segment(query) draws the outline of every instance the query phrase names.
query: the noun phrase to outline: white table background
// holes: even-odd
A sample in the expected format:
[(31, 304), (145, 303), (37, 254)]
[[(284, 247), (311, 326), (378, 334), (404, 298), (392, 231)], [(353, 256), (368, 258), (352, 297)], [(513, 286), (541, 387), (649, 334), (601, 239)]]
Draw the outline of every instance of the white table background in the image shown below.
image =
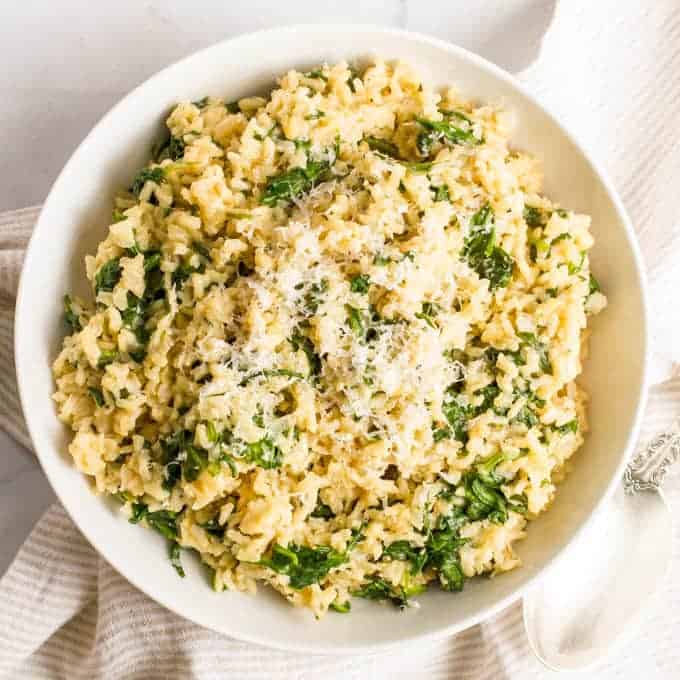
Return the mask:
[[(0, 208), (0, 212), (42, 203), (64, 162), (99, 118), (125, 94), (160, 69), (186, 55), (229, 36), (283, 24), (332, 22), (371, 23), (420, 31), (458, 43), (515, 72), (532, 61), (552, 12), (552, 0), (478, 0), (472, 13), (466, 0), (247, 0), (0, 0)], [(4, 572), (38, 518), (55, 498), (34, 457), (0, 431), (0, 575)]]

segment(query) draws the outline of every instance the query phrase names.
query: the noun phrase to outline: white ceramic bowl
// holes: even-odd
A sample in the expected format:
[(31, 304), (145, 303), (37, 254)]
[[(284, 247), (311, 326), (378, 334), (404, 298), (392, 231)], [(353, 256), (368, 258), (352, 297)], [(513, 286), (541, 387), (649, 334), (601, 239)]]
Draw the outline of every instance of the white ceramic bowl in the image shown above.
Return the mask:
[[(648, 349), (642, 264), (631, 225), (613, 188), (569, 134), (505, 72), (469, 52), (440, 41), (407, 32), (360, 26), (311, 25), (270, 30), (226, 41), (198, 53), (162, 71), (129, 94), (103, 118), (74, 153), (51, 190), (30, 243), (19, 290), (16, 317), (16, 366), (23, 408), (35, 448), (52, 486), (75, 523), (106, 560), (134, 585), (165, 606), (195, 622), (234, 637), (281, 648), (319, 652), (333, 652), (375, 648), (414, 639), (459, 631), (493, 614), (515, 600), (577, 534), (616, 485), (637, 434), (644, 398)], [(65, 291), (87, 294), (83, 258), (105, 235), (114, 195), (148, 159), (152, 141), (159, 138), (165, 116), (178, 100), (194, 100), (211, 93), (229, 100), (272, 88), (275, 78), (294, 66), (305, 70), (325, 61), (366, 58), (372, 55), (409, 61), (436, 85), (455, 84), (465, 94), (483, 100), (501, 102), (517, 114), (519, 125), (513, 140), (516, 146), (533, 152), (544, 162), (547, 194), (564, 205), (592, 215), (596, 242), (591, 263), (609, 298), (608, 310), (594, 320), (590, 358), (582, 381), (591, 393), (590, 419), (593, 427), (551, 509), (530, 525), (528, 536), (518, 547), (524, 566), (498, 578), (471, 580), (461, 594), (440, 593), (436, 588), (419, 598), (420, 606), (401, 613), (395, 608), (356, 600), (351, 615), (329, 615), (319, 623), (308, 612), (292, 608), (277, 594), (262, 588), (257, 596), (212, 592), (198, 563), (188, 562), (187, 578), (179, 579), (167, 561), (164, 539), (130, 524), (116, 510), (117, 504), (95, 496), (66, 453), (70, 434), (57, 420), (51, 397), (53, 384), (50, 367), (63, 337), (61, 297)]]

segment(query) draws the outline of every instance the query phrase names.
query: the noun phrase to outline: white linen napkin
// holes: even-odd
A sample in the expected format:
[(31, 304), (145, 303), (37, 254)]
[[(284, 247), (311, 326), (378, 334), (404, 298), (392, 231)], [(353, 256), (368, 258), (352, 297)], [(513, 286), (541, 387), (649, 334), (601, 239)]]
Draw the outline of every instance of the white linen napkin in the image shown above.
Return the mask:
[[(523, 630), (519, 603), (489, 621), (453, 637), (383, 653), (339, 657), (302, 655), (279, 652), (225, 638), (177, 617), (140, 593), (98, 556), (57, 504), (40, 521), (0, 583), (0, 678), (118, 678), (151, 680), (155, 678), (318, 678), (347, 680), (385, 677), (484, 680), (545, 678), (551, 675), (530, 653)], [(651, 395), (641, 441), (668, 427), (680, 413), (680, 379), (674, 370), (680, 349), (680, 306), (672, 304), (674, 292), (680, 289), (680, 267), (674, 265), (673, 255), (680, 251), (680, 204), (672, 191), (680, 180), (680, 40), (680, 6), (672, 0), (660, 0), (644, 5), (633, 0), (563, 1), (558, 6), (538, 60), (520, 75), (521, 80), (551, 108), (610, 171), (636, 226), (651, 279), (651, 310), (657, 348), (664, 361), (658, 364), (658, 383)], [(646, 616), (637, 638), (595, 670), (572, 677), (607, 679), (675, 678), (680, 661), (680, 584), (665, 583), (659, 605)], [(0, 426), (25, 445), (30, 446), (17, 397), (12, 360), (12, 320), (16, 283), (26, 242), (39, 208), (0, 214)], [(680, 477), (667, 483), (667, 498), (672, 508), (680, 508)], [(673, 540), (675, 561), (680, 564), (680, 528), (676, 528)]]

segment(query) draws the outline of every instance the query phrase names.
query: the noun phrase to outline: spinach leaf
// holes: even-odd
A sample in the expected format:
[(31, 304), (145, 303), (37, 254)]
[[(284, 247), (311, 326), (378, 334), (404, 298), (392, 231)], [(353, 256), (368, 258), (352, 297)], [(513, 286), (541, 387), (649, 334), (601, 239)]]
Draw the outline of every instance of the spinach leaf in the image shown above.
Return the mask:
[(356, 308), (350, 305), (345, 305), (345, 308), (348, 314), (347, 322), (353, 333), (362, 339), (365, 339), (365, 327), (362, 312)]
[[(424, 156), (429, 156), (432, 150), (433, 145), (437, 140), (448, 145), (459, 145), (463, 144), (473, 146), (481, 144), (483, 140), (475, 137), (471, 130), (458, 126), (452, 124), (449, 120), (435, 121), (417, 117), (416, 121), (424, 130), (417, 137), (416, 145), (419, 152)], [(465, 127), (470, 127), (468, 122)]]
[(601, 287), (599, 283), (595, 277), (591, 273), (589, 276), (589, 291), (588, 296), (592, 295), (593, 293), (601, 291)]
[(260, 203), (273, 208), (280, 202), (290, 202), (309, 192), (318, 184), (331, 178), (330, 163), (326, 161), (316, 161), (308, 160), (305, 168), (297, 167), (270, 178), (266, 185)]
[(435, 202), (448, 201), (450, 202), (450, 197), (449, 190), (447, 185), (443, 185), (436, 187), (430, 187), (435, 191), (434, 200)]
[(162, 161), (168, 159), (175, 161), (179, 160), (183, 157), (186, 145), (182, 138), (178, 137), (169, 137), (160, 147), (155, 155), (155, 160), (160, 163)]
[(316, 507), (313, 511), (310, 516), (312, 517), (326, 519), (331, 519), (335, 517), (335, 515), (330, 507), (326, 504), (318, 502)]
[(97, 367), (101, 369), (119, 359), (119, 354), (117, 350), (102, 350), (100, 353), (97, 364)]
[(134, 195), (138, 197), (147, 181), (150, 181), (159, 184), (165, 181), (165, 176), (163, 168), (159, 167), (152, 168), (144, 168), (135, 177), (131, 186), (130, 190)]
[(147, 524), (169, 540), (176, 541), (178, 534), (177, 523), (178, 513), (167, 510), (162, 510), (149, 512), (147, 505), (142, 503), (133, 503), (131, 507), (132, 513), (129, 522), (135, 524), (145, 519)]
[(437, 303), (426, 301), (421, 304), (421, 312), (415, 314), (415, 317), (424, 321), (431, 327), (436, 329), (437, 325), (434, 319), (442, 309)]
[(97, 407), (102, 407), (105, 405), (105, 401), (103, 393), (100, 389), (92, 387), (88, 387), (88, 392), (94, 401)]
[(181, 561), (181, 550), (180, 545), (176, 542), (171, 542), (169, 549), (169, 555), (170, 561), (173, 567), (176, 571), (179, 576), (183, 578), (185, 577), (185, 572), (182, 566)]
[(289, 575), (289, 584), (291, 588), (298, 590), (323, 580), (331, 570), (347, 562), (349, 555), (337, 551), (329, 546), (322, 545), (311, 548), (294, 544), (290, 544), (286, 547), (277, 544), (273, 546), (270, 559), (260, 560), (259, 564), (267, 567), (280, 574)]
[(350, 284), (350, 288), (351, 292), (357, 293), (364, 294), (368, 293), (371, 282), (369, 276), (364, 274), (360, 274), (362, 275), (357, 275), (352, 278)]
[(500, 247), (495, 245), (495, 230), (493, 226), (493, 211), (490, 205), (486, 203), (471, 219), (471, 232), (465, 240), (462, 255), (467, 260), (468, 264), (481, 278), (489, 280), (489, 286), (491, 290), (501, 287), (506, 287), (510, 281), (514, 266), (513, 260), (507, 252)]
[(366, 136), (364, 139), (371, 150), (392, 158), (396, 160), (400, 160), (399, 150), (396, 144), (388, 140), (371, 136)]
[(63, 315), (64, 321), (70, 330), (71, 333), (81, 331), (82, 327), (78, 314), (73, 310), (72, 301), (69, 295), (64, 295), (63, 302), (64, 310)]
[(380, 578), (374, 576), (369, 579), (368, 582), (359, 589), (352, 591), (352, 595), (363, 598), (373, 600), (387, 600), (403, 609), (409, 605), (409, 598), (425, 591), (427, 586), (416, 584), (409, 586), (395, 586), (388, 582)]
[(349, 613), (351, 609), (351, 604), (349, 600), (343, 603), (341, 603), (336, 601), (332, 602), (329, 606), (330, 609), (338, 613)]
[(275, 445), (269, 437), (265, 437), (255, 442), (247, 443), (242, 455), (249, 462), (254, 463), (265, 469), (271, 469), (280, 467), (283, 461), (283, 453), (279, 447)]
[(302, 350), (305, 354), (307, 358), (309, 366), (309, 376), (318, 376), (321, 372), (321, 358), (316, 352), (313, 342), (310, 338), (302, 334), (299, 328), (297, 328), (289, 340), (292, 346), (294, 351)]
[(575, 433), (578, 431), (579, 425), (578, 419), (574, 419), (560, 426), (554, 426), (555, 431), (561, 435), (565, 435), (571, 433)]
[(95, 294), (98, 294), (100, 291), (111, 292), (120, 279), (122, 272), (120, 262), (120, 258), (113, 258), (103, 264), (97, 272), (95, 278)]
[(523, 214), (524, 219), (527, 225), (532, 228), (543, 227), (545, 224), (545, 215), (543, 211), (537, 207), (531, 206), (525, 204)]
[(539, 354), (539, 368), (545, 373), (552, 374), (552, 366), (550, 360), (548, 347), (543, 342), (539, 341), (535, 334), (524, 332), (519, 332), (518, 335), (526, 344), (534, 349)]

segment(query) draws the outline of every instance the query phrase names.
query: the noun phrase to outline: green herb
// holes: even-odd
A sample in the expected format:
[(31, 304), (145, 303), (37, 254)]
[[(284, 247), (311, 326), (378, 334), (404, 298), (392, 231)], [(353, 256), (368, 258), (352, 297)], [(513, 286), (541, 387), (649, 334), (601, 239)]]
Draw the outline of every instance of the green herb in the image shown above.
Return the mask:
[(570, 433), (574, 433), (574, 434), (578, 431), (579, 425), (578, 419), (574, 419), (562, 425), (554, 427), (555, 431), (561, 435), (565, 435)]
[(571, 276), (581, 271), (585, 260), (586, 253), (582, 251), (580, 261), (576, 264), (571, 262), (567, 263), (568, 272)]
[(330, 177), (330, 164), (326, 161), (308, 161), (305, 168), (297, 167), (269, 179), (261, 199), (261, 203), (270, 207), (274, 207), (280, 202), (290, 202), (312, 190), (319, 182), (324, 181)]
[(433, 440), (435, 443), (443, 440), (451, 438), (451, 430), (448, 428), (438, 428), (433, 425), (433, 433), (432, 431)]
[(591, 273), (589, 276), (589, 296), (596, 292), (600, 292), (601, 288), (599, 283), (595, 277)]
[(357, 275), (352, 278), (350, 284), (350, 288), (351, 292), (356, 293), (364, 294), (368, 293), (371, 282), (368, 275), (362, 274), (364, 275)]
[(320, 110), (316, 110), (315, 112), (305, 115), (304, 119), (308, 121), (320, 119), (321, 118), (326, 116), (325, 112)]
[(150, 181), (159, 184), (165, 181), (165, 176), (163, 168), (159, 167), (155, 167), (153, 168), (145, 168), (140, 171), (134, 179), (132, 184), (130, 190), (134, 195), (139, 196), (147, 181)]
[(371, 136), (366, 136), (364, 139), (371, 150), (392, 158), (396, 160), (400, 160), (399, 150), (396, 144), (388, 140)]
[(425, 591), (427, 587), (423, 585), (399, 586), (395, 586), (388, 582), (377, 577), (372, 577), (369, 581), (358, 590), (352, 591), (352, 595), (372, 600), (387, 600), (403, 609), (409, 604), (409, 598)]
[(306, 139), (299, 138), (292, 140), (295, 146), (295, 149), (298, 150), (302, 149), (308, 151), (311, 147), (311, 141)]
[(198, 241), (194, 241), (192, 244), (192, 248), (202, 257), (211, 262), (210, 248), (204, 244)]
[(336, 568), (347, 562), (349, 554), (338, 552), (329, 546), (321, 545), (313, 548), (291, 544), (287, 547), (275, 544), (269, 559), (260, 560), (259, 564), (267, 567), (280, 574), (288, 575), (290, 588), (299, 590), (324, 579), (332, 569)]
[(255, 442), (247, 443), (242, 455), (248, 462), (256, 464), (265, 469), (272, 469), (280, 467), (283, 461), (283, 453), (279, 447), (275, 445), (269, 437), (265, 437)]
[(434, 198), (434, 202), (449, 201), (450, 203), (450, 197), (449, 190), (447, 185), (442, 185), (438, 187), (432, 187), (435, 193)]
[(425, 321), (431, 328), (438, 328), (434, 320), (437, 315), (441, 311), (441, 307), (435, 303), (426, 301), (421, 304), (421, 312), (415, 314), (415, 317)]
[(547, 347), (543, 342), (539, 341), (535, 334), (524, 332), (519, 332), (518, 335), (526, 344), (534, 349), (539, 354), (539, 368), (545, 373), (552, 374), (552, 367), (549, 356), (549, 351)]
[(328, 289), (328, 280), (324, 278), (318, 283), (312, 284), (309, 290), (304, 297), (305, 309), (309, 314), (316, 314), (320, 305), (324, 302), (324, 295)]
[(514, 420), (524, 425), (529, 429), (539, 424), (539, 419), (535, 413), (528, 405), (524, 405), (515, 417)]
[(185, 572), (182, 566), (181, 561), (181, 548), (177, 542), (170, 543), (169, 554), (170, 561), (173, 567), (176, 571), (179, 576), (183, 578), (185, 577)]
[(100, 267), (95, 277), (95, 295), (102, 291), (107, 292), (111, 292), (120, 279), (122, 272), (119, 258), (112, 258)]
[(182, 464), (182, 470), (183, 478), (188, 482), (192, 482), (196, 480), (208, 463), (208, 452), (192, 444), (187, 444), (184, 449), (186, 456)]
[(479, 406), (474, 409), (474, 416), (481, 414), (493, 407), (496, 398), (500, 393), (500, 389), (496, 383), (492, 383), (475, 391), (475, 396), (481, 396), (482, 400)]
[(182, 138), (178, 137), (170, 137), (163, 143), (154, 155), (156, 162), (160, 162), (167, 159), (178, 161), (183, 157), (186, 145)]
[(169, 540), (176, 541), (178, 536), (177, 521), (178, 513), (167, 510), (161, 510), (153, 512), (149, 512), (147, 505), (142, 503), (133, 503), (131, 507), (131, 512), (130, 523), (136, 524), (145, 519), (147, 524)]
[(102, 350), (100, 353), (97, 364), (97, 367), (101, 369), (119, 359), (119, 354), (117, 350)]
[(512, 275), (514, 264), (513, 260), (507, 252), (500, 247), (495, 245), (495, 230), (492, 225), (494, 220), (493, 211), (489, 204), (485, 204), (479, 211), (472, 216), (470, 224), (472, 228), (469, 235), (465, 240), (462, 255), (467, 261), (469, 266), (483, 279), (488, 279), (490, 289), (506, 287), (510, 281)]
[(412, 574), (417, 574), (421, 572), (427, 560), (427, 552), (425, 548), (420, 548), (412, 546), (409, 541), (401, 540), (392, 543), (383, 550), (382, 558), (388, 558), (392, 560), (397, 560), (408, 561), (412, 564), (411, 571)]
[(457, 145), (464, 144), (473, 146), (481, 144), (482, 140), (474, 136), (471, 130), (453, 125), (449, 120), (437, 121), (433, 121), (422, 118), (417, 118), (416, 121), (425, 130), (418, 135), (416, 143), (417, 148), (421, 155), (425, 156), (429, 156), (431, 152), (433, 144), (437, 141), (451, 145)]
[(543, 211), (536, 207), (527, 205), (525, 203), (523, 215), (525, 221), (528, 226), (533, 228), (540, 227), (544, 226), (544, 215)]
[(88, 392), (94, 401), (97, 407), (102, 407), (105, 405), (105, 401), (103, 393), (100, 389), (92, 387), (88, 387)]
[(351, 604), (349, 600), (343, 603), (341, 603), (336, 601), (332, 602), (329, 606), (330, 609), (338, 613), (349, 613), (351, 609)]
[(161, 452), (161, 462), (164, 467), (164, 477), (162, 485), (164, 489), (171, 490), (176, 484), (182, 476), (182, 466), (181, 457), (187, 446), (192, 440), (192, 436), (190, 432), (186, 430), (181, 430), (160, 442)]
[(556, 237), (552, 240), (550, 245), (554, 245), (559, 242), (563, 240), (573, 239), (572, 235), (566, 232), (563, 232)]
[(365, 329), (361, 311), (350, 305), (345, 305), (345, 308), (348, 314), (347, 322), (353, 333), (361, 338), (365, 338)]
[(404, 162), (403, 165), (408, 169), (415, 173), (420, 174), (426, 173), (430, 171), (434, 165), (434, 162)]
[(312, 79), (320, 79), (326, 82), (329, 80), (323, 73), (321, 69), (315, 69), (313, 70), (302, 74), (306, 77)]
[(335, 517), (335, 515), (330, 507), (326, 504), (318, 502), (316, 507), (312, 513), (311, 512), (311, 517), (326, 519), (330, 519)]
[(294, 351), (302, 350), (305, 354), (307, 358), (309, 366), (309, 376), (318, 376), (321, 372), (321, 357), (316, 353), (314, 345), (310, 338), (302, 334), (300, 330), (296, 329), (289, 340), (292, 346)]
[(112, 219), (113, 223), (117, 223), (126, 220), (127, 218), (123, 211), (115, 207), (112, 213)]
[(442, 410), (451, 428), (451, 432), (455, 439), (463, 443), (467, 442), (468, 434), (467, 436), (468, 421), (471, 416), (470, 410), (458, 402), (457, 397), (450, 387), (447, 391), (444, 402), (442, 406)]
[(240, 113), (240, 109), (238, 100), (236, 100), (225, 104), (225, 106), (228, 112), (229, 113), (233, 114)]
[(63, 315), (64, 321), (70, 330), (71, 333), (81, 331), (82, 327), (78, 314), (72, 309), (72, 300), (69, 295), (64, 295), (63, 302), (64, 310)]
[(386, 266), (392, 262), (391, 258), (384, 256), (380, 254), (376, 254), (374, 257), (373, 263), (378, 266)]

